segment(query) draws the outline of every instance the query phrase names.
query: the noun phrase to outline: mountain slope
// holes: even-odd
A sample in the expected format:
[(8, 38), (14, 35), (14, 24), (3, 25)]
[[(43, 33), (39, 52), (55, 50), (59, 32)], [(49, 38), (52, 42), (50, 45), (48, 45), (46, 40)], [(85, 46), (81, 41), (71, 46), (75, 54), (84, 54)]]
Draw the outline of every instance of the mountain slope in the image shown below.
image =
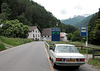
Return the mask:
[(73, 25), (81, 21), (87, 17), (81, 16), (75, 16), (75, 17), (64, 20), (61, 20), (62, 23), (70, 25)]
[(80, 28), (80, 26), (87, 26), (88, 23), (93, 15), (91, 15), (87, 17), (85, 16), (78, 16), (65, 20), (61, 20), (62, 23), (72, 25), (78, 28)]
[(74, 26), (78, 28), (80, 28), (80, 26), (87, 26), (89, 22), (93, 15), (91, 15), (87, 17), (81, 21), (73, 25)]

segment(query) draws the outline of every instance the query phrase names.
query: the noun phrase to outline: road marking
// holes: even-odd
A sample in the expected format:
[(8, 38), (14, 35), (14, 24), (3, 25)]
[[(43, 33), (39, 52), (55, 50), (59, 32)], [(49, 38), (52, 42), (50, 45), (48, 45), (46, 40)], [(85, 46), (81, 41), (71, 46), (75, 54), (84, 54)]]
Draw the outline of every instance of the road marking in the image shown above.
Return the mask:
[[(47, 51), (45, 47), (45, 50), (48, 60), (50, 67), (51, 71), (54, 71), (54, 69), (51, 62), (49, 58), (48, 52)], [(44, 45), (46, 48), (45, 44)]]

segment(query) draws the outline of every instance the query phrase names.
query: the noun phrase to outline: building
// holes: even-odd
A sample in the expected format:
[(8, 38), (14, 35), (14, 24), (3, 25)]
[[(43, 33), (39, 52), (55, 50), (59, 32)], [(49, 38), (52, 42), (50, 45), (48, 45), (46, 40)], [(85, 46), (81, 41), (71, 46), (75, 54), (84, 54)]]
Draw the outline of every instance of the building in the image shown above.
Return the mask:
[[(52, 36), (51, 35), (51, 28), (47, 28), (43, 29), (42, 33), (41, 40), (51, 41)], [(67, 41), (67, 34), (64, 32), (60, 32), (60, 40), (63, 41)]]
[(29, 26), (29, 33), (27, 34), (29, 34), (28, 38), (30, 38), (34, 40), (40, 40), (41, 38), (41, 33), (37, 27), (38, 26)]
[(63, 41), (67, 41), (67, 34), (64, 32), (60, 32), (60, 40)]
[(51, 41), (51, 28), (45, 28), (44, 30), (43, 28), (41, 40)]

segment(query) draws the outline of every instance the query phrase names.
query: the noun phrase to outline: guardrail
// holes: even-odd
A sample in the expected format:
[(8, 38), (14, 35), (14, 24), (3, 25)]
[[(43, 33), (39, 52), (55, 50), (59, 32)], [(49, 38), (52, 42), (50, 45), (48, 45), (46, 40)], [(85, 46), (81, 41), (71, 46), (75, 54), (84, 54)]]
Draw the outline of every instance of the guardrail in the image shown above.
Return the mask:
[(94, 57), (96, 56), (100, 56), (100, 52), (99, 54), (94, 54), (97, 52), (95, 51), (100, 51), (100, 48), (96, 48), (83, 46), (75, 46), (77, 47), (81, 47), (81, 50), (85, 50), (82, 48), (88, 48), (92, 49), (92, 59), (96, 58)]
[(47, 51), (48, 51), (50, 46), (45, 40), (44, 42), (47, 46)]

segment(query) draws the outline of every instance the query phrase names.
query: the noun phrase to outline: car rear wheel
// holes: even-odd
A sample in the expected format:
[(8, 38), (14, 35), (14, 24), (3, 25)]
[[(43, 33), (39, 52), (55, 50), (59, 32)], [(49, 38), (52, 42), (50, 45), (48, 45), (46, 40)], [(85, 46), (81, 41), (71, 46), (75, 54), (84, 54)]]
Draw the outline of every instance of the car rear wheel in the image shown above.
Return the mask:
[(51, 59), (51, 57), (49, 56), (50, 61)]
[(81, 66), (75, 66), (76, 70), (77, 69)]
[(53, 61), (52, 63), (53, 67), (56, 68), (57, 68), (57, 66)]

